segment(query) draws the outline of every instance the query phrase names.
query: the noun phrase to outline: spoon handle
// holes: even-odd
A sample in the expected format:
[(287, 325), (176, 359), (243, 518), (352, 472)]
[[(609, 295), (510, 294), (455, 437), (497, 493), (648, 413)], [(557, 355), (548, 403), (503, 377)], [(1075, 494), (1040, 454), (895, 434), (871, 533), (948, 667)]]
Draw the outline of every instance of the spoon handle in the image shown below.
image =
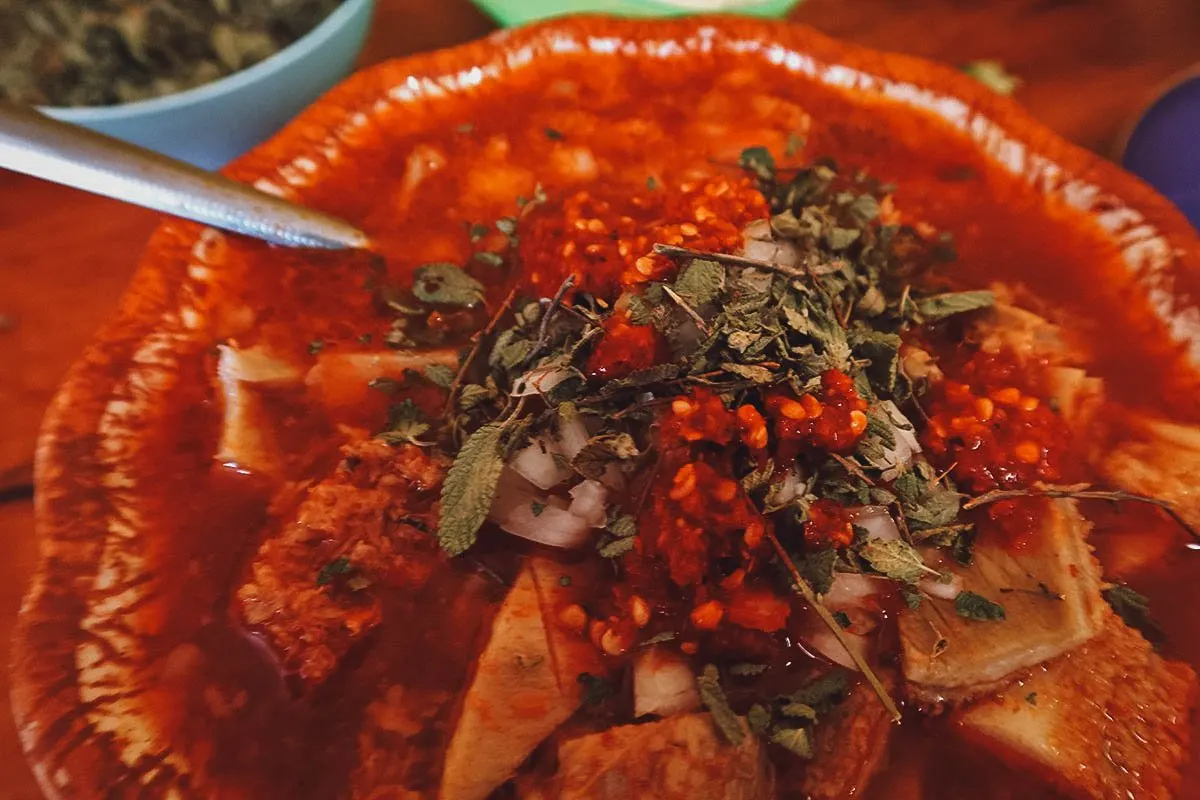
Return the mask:
[(366, 235), (348, 223), (326, 214), (291, 203), (232, 180), (96, 132), (48, 118), (34, 110), (0, 102), (0, 167), (18, 172), (284, 246), (329, 249), (364, 249), (370, 244)]

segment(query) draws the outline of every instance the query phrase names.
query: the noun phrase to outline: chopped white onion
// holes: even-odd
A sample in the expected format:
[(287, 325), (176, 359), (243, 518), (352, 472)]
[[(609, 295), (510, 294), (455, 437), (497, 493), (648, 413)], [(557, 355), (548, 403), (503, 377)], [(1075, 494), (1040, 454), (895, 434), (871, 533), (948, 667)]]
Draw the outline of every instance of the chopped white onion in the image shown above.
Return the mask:
[(904, 372), (912, 381), (927, 379), (931, 382), (936, 383), (944, 379), (944, 374), (935, 360), (926, 350), (909, 344), (903, 344), (900, 349), (900, 355)]
[(517, 397), (539, 394), (543, 394), (550, 391), (565, 380), (578, 374), (577, 370), (569, 367), (559, 366), (544, 366), (531, 369), (514, 382), (512, 396)]
[(607, 518), (606, 502), (609, 492), (599, 481), (589, 480), (582, 481), (570, 491), (571, 499), (546, 493), (511, 468), (505, 468), (501, 474), (489, 517), (508, 533), (553, 547), (574, 548), (585, 544), (590, 537), (592, 528), (603, 526)]
[(743, 241), (742, 254), (748, 258), (788, 267), (794, 267), (800, 264), (803, 256), (795, 243), (789, 240), (774, 239), (768, 220), (758, 220), (747, 225), (743, 230)]
[(525, 539), (558, 548), (573, 549), (581, 546), (587, 542), (590, 537), (591, 527), (585, 520), (567, 511), (551, 505), (543, 505), (539, 514), (534, 514), (532, 502), (522, 506), (514, 507), (507, 519), (498, 522), (501, 528), (507, 532)]
[(900, 539), (901, 535), (894, 519), (886, 507), (877, 505), (869, 505), (850, 509), (848, 515), (852, 524), (865, 529), (871, 539), (878, 539), (887, 541)]
[[(805, 638), (810, 646), (819, 653), (833, 662), (848, 669), (857, 671), (858, 667), (848, 650), (838, 640), (834, 633), (826, 627), (814, 628), (812, 633)], [(866, 637), (853, 634), (844, 631), (843, 634), (849, 645), (861, 659), (866, 660), (869, 649), (869, 641)]]
[(696, 685), (695, 675), (685, 659), (680, 655), (661, 648), (651, 648), (638, 655), (633, 664), (634, 716), (639, 717), (652, 713), (664, 717), (691, 711), (700, 705), (700, 699)]
[(785, 475), (782, 480), (772, 485), (769, 500), (772, 506), (782, 506), (790, 503), (801, 494), (804, 487), (804, 483), (795, 469), (790, 469)]
[(562, 507), (555, 497), (548, 497), (539, 492), (535, 486), (516, 473), (506, 468), (501, 475), (489, 516), (506, 532), (533, 541), (560, 548), (576, 548), (587, 542), (591, 532), (589, 521)]
[(922, 579), (917, 586), (928, 595), (945, 600), (955, 600), (963, 589), (963, 580), (961, 575), (954, 573), (949, 573), (952, 578), (948, 581), (943, 581), (933, 577)]
[(894, 583), (888, 579), (849, 572), (837, 572), (834, 577), (829, 591), (823, 597), (823, 602), (826, 607), (835, 610), (860, 607), (866, 598), (874, 595), (887, 593), (894, 589)]
[(570, 459), (574, 458), (587, 444), (591, 435), (580, 417), (574, 416), (560, 423), (557, 438), (563, 454)]
[(571, 474), (569, 462), (549, 436), (537, 438), (515, 455), (510, 463), (511, 469), (531, 483), (542, 489), (548, 489), (566, 480)]
[(565, 481), (573, 474), (570, 464), (571, 459), (586, 445), (589, 437), (588, 431), (579, 416), (561, 422), (557, 436), (544, 435), (538, 437), (516, 454), (510, 463), (511, 468), (541, 489), (549, 489)]
[(880, 457), (868, 459), (872, 466), (882, 470), (882, 478), (888, 481), (893, 480), (911, 465), (915, 456), (922, 451), (916, 436), (915, 428), (892, 401), (886, 400), (878, 404), (877, 409), (883, 412), (890, 422), (890, 429), (895, 443), (891, 448), (885, 449)]
[(301, 375), (298, 367), (284, 359), (269, 353), (259, 345), (241, 350), (229, 344), (222, 344), (217, 347), (218, 353), (217, 374), (223, 390), (228, 396), (239, 382), (261, 385), (282, 385), (297, 383), (301, 380)]
[(592, 527), (604, 527), (607, 517), (606, 501), (608, 497), (608, 490), (601, 482), (589, 479), (581, 482), (572, 488), (569, 493), (572, 498), (569, 508), (569, 512), (583, 519)]

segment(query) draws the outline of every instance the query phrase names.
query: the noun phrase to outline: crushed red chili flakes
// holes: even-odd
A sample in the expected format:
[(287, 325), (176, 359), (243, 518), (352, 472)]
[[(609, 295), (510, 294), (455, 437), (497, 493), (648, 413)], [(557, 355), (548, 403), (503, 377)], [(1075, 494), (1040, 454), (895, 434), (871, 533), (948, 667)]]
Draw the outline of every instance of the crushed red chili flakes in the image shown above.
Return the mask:
[(661, 423), (662, 437), (665, 445), (690, 444), (700, 441), (705, 441), (723, 445), (730, 443), (738, 426), (734, 413), (727, 408), (721, 398), (707, 389), (701, 387), (693, 390), (689, 395), (675, 398)]
[(1069, 434), (1059, 415), (1042, 399), (1027, 393), (1014, 384), (1016, 366), (999, 355), (980, 352), (968, 361), (954, 380), (943, 381), (936, 389), (927, 408), (930, 418), (922, 434), (922, 443), (932, 462), (947, 469), (953, 465), (951, 475), (963, 488), (976, 493), (995, 489), (1024, 487), (1038, 481), (1053, 482), (1064, 479), (1064, 460), (1069, 444)]
[(765, 531), (764, 522), (737, 482), (704, 461), (686, 462), (673, 472), (667, 472), (661, 480), (663, 484), (655, 492), (652, 506), (639, 522), (640, 535), (646, 554), (660, 557), (666, 562), (671, 580), (681, 587), (703, 582), (718, 560), (728, 557), (746, 557), (761, 545)]
[(837, 453), (848, 452), (856, 446), (866, 429), (867, 419), (865, 412), (868, 404), (856, 392), (851, 378), (838, 370), (829, 370), (822, 374), (820, 396), (805, 394), (798, 398), (785, 389), (768, 394), (766, 401), (767, 409), (775, 423), (775, 432), (780, 441), (777, 459), (792, 459), (805, 446)]
[(765, 451), (768, 443), (768, 431), (765, 419), (757, 408), (752, 405), (746, 404), (739, 407), (736, 413), (738, 424), (739, 438), (749, 448), (757, 453)]
[(768, 202), (748, 179), (717, 176), (700, 182), (683, 184), (678, 191), (650, 190), (631, 195), (624, 190), (579, 191), (558, 203), (546, 203), (531, 212), (524, 223), (518, 250), (528, 284), (540, 295), (552, 296), (568, 275), (575, 275), (578, 288), (612, 299), (620, 293), (621, 288), (667, 277), (675, 271), (676, 263), (652, 252), (654, 243), (662, 243), (713, 252), (734, 252), (742, 243), (742, 230), (749, 222), (768, 218)]
[(790, 603), (769, 589), (753, 589), (745, 588), (730, 593), (727, 604), (727, 618), (729, 622), (744, 627), (769, 633), (785, 629), (791, 609)]
[(852, 523), (846, 514), (845, 508), (829, 499), (819, 499), (810, 504), (808, 518), (804, 526), (804, 536), (806, 543), (815, 548), (830, 546), (845, 547), (852, 543), (854, 535)]
[(587, 373), (590, 378), (609, 380), (624, 377), (635, 371), (648, 368), (667, 359), (666, 344), (662, 336), (653, 326), (632, 324), (624, 313), (615, 313), (605, 320), (603, 333), (587, 362)]

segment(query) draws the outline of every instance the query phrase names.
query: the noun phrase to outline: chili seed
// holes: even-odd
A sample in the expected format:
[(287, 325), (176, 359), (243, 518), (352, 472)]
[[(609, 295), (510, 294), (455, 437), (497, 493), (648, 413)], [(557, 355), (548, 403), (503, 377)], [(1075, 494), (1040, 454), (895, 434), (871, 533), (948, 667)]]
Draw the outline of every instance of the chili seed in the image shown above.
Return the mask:
[(690, 620), (695, 627), (704, 630), (713, 630), (718, 626), (724, 614), (724, 606), (716, 600), (710, 600), (694, 608), (690, 616)]
[(786, 418), (790, 420), (803, 420), (807, 418), (808, 414), (804, 407), (800, 402), (786, 398), (779, 406), (780, 413)]
[(576, 604), (572, 604), (563, 608), (559, 614), (559, 621), (567, 628), (577, 633), (582, 633), (587, 625), (588, 621), (588, 615), (581, 605)]
[(1041, 449), (1039, 445), (1032, 441), (1027, 440), (1019, 443), (1013, 448), (1013, 455), (1019, 461), (1026, 464), (1036, 464), (1041, 458)]

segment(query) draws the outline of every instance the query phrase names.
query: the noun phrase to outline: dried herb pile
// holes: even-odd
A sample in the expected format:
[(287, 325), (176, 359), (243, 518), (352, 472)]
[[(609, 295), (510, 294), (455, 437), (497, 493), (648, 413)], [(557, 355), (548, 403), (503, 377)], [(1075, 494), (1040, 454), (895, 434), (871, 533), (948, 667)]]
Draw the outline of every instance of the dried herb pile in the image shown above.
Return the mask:
[[(865, 428), (850, 448), (800, 446), (766, 459), (741, 450), (732, 457), (734, 477), (759, 514), (771, 521), (773, 554), (786, 579), (818, 610), (837, 570), (879, 574), (911, 587), (910, 603), (921, 602), (916, 583), (939, 573), (926, 567), (915, 547), (932, 544), (969, 559), (972, 526), (959, 522), (961, 494), (906, 444), (916, 440), (907, 415), (920, 388), (901, 368), (902, 333), (992, 304), (990, 292), (925, 293), (915, 289), (928, 268), (953, 257), (952, 242), (942, 237), (925, 238), (910, 228), (882, 222), (880, 204), (890, 190), (863, 175), (842, 176), (830, 161), (783, 174), (764, 148), (745, 150), (740, 161), (770, 202), (772, 217), (755, 235), (790, 256), (762, 259), (657, 246), (656, 250), (680, 265), (672, 280), (631, 286), (618, 298), (601, 298), (577, 291), (569, 277), (553, 299), (509, 299), (452, 379), (446, 420), (416, 420), (408, 413), (387, 436), (420, 436), (458, 454), (445, 482), (439, 540), (452, 555), (468, 551), (486, 521), (506, 462), (533, 440), (552, 440), (567, 419), (583, 419), (592, 437), (565, 466), (581, 479), (596, 479), (615, 467), (632, 489), (609, 506), (608, 524), (595, 543), (601, 555), (616, 559), (633, 550), (645, 497), (654, 478), (661, 424), (675, 399), (707, 394), (731, 410), (749, 406), (769, 418), (768, 397), (820, 395), (831, 373), (847, 376), (865, 409)], [(817, 546), (803, 534), (816, 503), (887, 506), (903, 522), (906, 538), (882, 543), (856, 527), (851, 541)], [(621, 326), (651, 327), (670, 352), (657, 363), (607, 380), (598, 379), (589, 364), (605, 337)], [(482, 288), (456, 266), (434, 265), (420, 272), (411, 293), (419, 300), (471, 307), (481, 303)], [(959, 613), (977, 618), (996, 617), (981, 597)], [(495, 225), (515, 242), (520, 235), (519, 218), (506, 218)], [(841, 626), (827, 611), (824, 615), (838, 636)]]
[(342, 0), (0, 0), (0, 98), (25, 104), (59, 106), (105, 106), (156, 97), (195, 87), (248, 67), (281, 50), (311, 30), (338, 6)]
[[(739, 161), (769, 202), (771, 218), (747, 229), (744, 254), (700, 252), (658, 243), (653, 250), (679, 266), (669, 279), (627, 283), (618, 297), (599, 297), (579, 289), (570, 275), (551, 298), (521, 297), (521, 283), (499, 304), (455, 371), (440, 366), (425, 377), (450, 391), (442, 419), (424, 418), (411, 402), (397, 407), (384, 438), (436, 445), (455, 457), (441, 496), (440, 545), (453, 556), (473, 548), (515, 459), (532, 445), (552, 456), (563, 477), (550, 494), (589, 482), (608, 485), (604, 519), (590, 546), (616, 565), (615, 574), (657, 558), (674, 598), (694, 596), (697, 604), (680, 628), (644, 627), (605, 651), (611, 654), (682, 639), (705, 627), (708, 602), (739, 570), (760, 583), (768, 570), (780, 594), (798, 594), (844, 647), (894, 719), (900, 714), (882, 681), (845, 638), (853, 623), (846, 613), (826, 608), (824, 598), (841, 572), (888, 578), (911, 609), (925, 603), (932, 582), (951, 583), (954, 576), (929, 564), (971, 563), (975, 532), (966, 510), (1015, 496), (1138, 498), (1075, 487), (1029, 486), (970, 497), (922, 456), (913, 421), (922, 419), (926, 379), (906, 373), (904, 356), (924, 347), (930, 327), (994, 304), (990, 291), (936, 291), (931, 272), (955, 257), (949, 237), (895, 223), (889, 207), (891, 190), (863, 174), (843, 175), (830, 160), (784, 171), (763, 148), (749, 148)], [(742, 690), (731, 707), (721, 680), (751, 681), (766, 664), (708, 664), (697, 680), (702, 700), (727, 740), (737, 743), (748, 728), (804, 758), (811, 755), (811, 727), (846, 695), (846, 674), (837, 671), (750, 703)], [(456, 265), (423, 266), (405, 297), (386, 300), (397, 313), (391, 346), (412, 346), (406, 321), (436, 306), (479, 310), (485, 303), (485, 287)], [(694, 560), (677, 570), (659, 515), (664, 507), (682, 514), (691, 483), (703, 478), (712, 501), (702, 505), (700, 566)], [(496, 229), (516, 253), (524, 218), (549, 200), (542, 192), (518, 203), (519, 214), (470, 230), (476, 242)], [(952, 605), (960, 616), (988, 624), (1006, 619), (998, 599), (958, 590)], [(900, 535), (882, 538), (838, 514), (858, 507), (882, 507)], [(598, 369), (598, 358), (616, 341), (631, 342), (639, 357)], [(568, 456), (554, 448), (581, 421), (587, 439)], [(528, 515), (539, 518), (553, 498), (532, 499)], [(807, 426), (791, 423), (818, 397)], [(707, 511), (732, 501), (739, 512)], [(481, 252), (497, 267), (509, 257)]]
[[(953, 547), (963, 530), (945, 530), (958, 517), (958, 494), (918, 458), (910, 469), (899, 470), (895, 457), (898, 432), (913, 430), (903, 412), (917, 388), (899, 366), (903, 330), (991, 305), (988, 291), (925, 295), (913, 289), (919, 271), (948, 256), (949, 241), (926, 242), (909, 229), (879, 223), (878, 197), (888, 188), (840, 176), (832, 164), (821, 163), (778, 179), (769, 153), (755, 148), (742, 155), (745, 167), (757, 174), (775, 212), (765, 236), (804, 253), (795, 266), (736, 256), (656, 248), (681, 264), (675, 280), (634, 288), (612, 302), (572, 290), (570, 279), (554, 299), (519, 301), (507, 327), (500, 327), (457, 375), (442, 436), (462, 447), (448, 482), (442, 540), (451, 553), (469, 549), (487, 510), (460, 506), (457, 494), (486, 495), (500, 463), (535, 435), (554, 432), (562, 417), (581, 414), (597, 432), (571, 465), (581, 477), (596, 477), (611, 462), (634, 477), (652, 459), (653, 429), (672, 400), (700, 387), (721, 397), (730, 408), (761, 401), (764, 392), (779, 386), (801, 396), (819, 390), (823, 373), (835, 369), (850, 376), (859, 395), (868, 401), (866, 434), (846, 458), (819, 454), (820, 466), (809, 474), (802, 498), (826, 498), (849, 504), (891, 504), (904, 514), (916, 536)], [(671, 358), (613, 380), (599, 381), (588, 376), (588, 358), (616, 315), (636, 326), (653, 326), (671, 346)], [(788, 466), (771, 463), (738, 476), (768, 514), (794, 510), (803, 517), (804, 501), (773, 507), (771, 497)], [(467, 305), (478, 301), (479, 291), (463, 273), (442, 281), (443, 298)], [(900, 575), (908, 572), (880, 552), (873, 561)]]

